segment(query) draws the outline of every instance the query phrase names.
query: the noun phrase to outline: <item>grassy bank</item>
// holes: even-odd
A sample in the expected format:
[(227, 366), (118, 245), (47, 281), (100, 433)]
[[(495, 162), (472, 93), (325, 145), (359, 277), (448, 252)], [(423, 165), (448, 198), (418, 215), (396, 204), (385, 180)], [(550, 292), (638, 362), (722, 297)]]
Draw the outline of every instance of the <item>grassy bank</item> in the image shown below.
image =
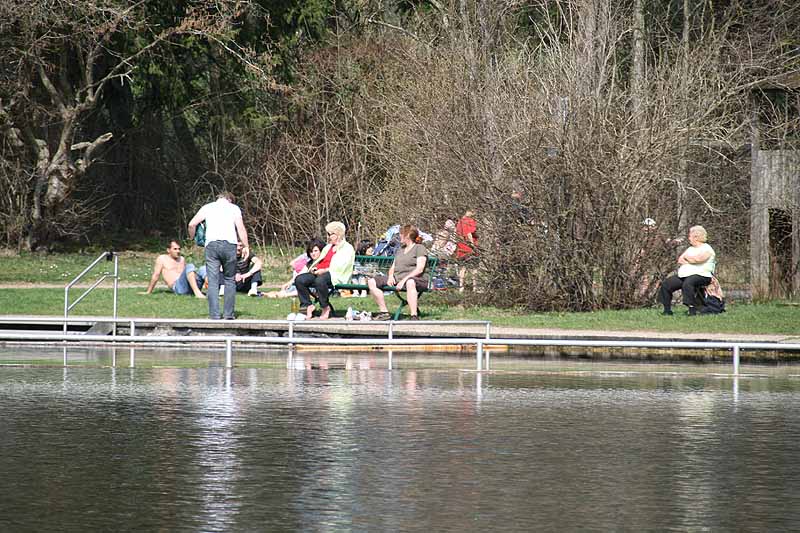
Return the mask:
[[(729, 304), (727, 313), (715, 316), (686, 317), (681, 306), (676, 306), (676, 316), (663, 318), (655, 308), (587, 313), (529, 313), (519, 310), (464, 305), (463, 299), (455, 290), (427, 294), (422, 300), (422, 310), (429, 319), (466, 319), (489, 320), (496, 326), (593, 330), (703, 332), (800, 335), (800, 307), (776, 303), (755, 305)], [(153, 295), (138, 294), (146, 287), (156, 255), (162, 252), (158, 243), (146, 249), (120, 252), (120, 277), (125, 286), (120, 291), (118, 316), (169, 318), (203, 318), (207, 316), (207, 302), (190, 297), (173, 295), (161, 282)], [(0, 254), (0, 283), (10, 285), (17, 283), (47, 283), (63, 287), (103, 251), (98, 249), (80, 253), (43, 255), (37, 254)], [(63, 288), (33, 287), (0, 289), (0, 314), (63, 315)], [(283, 319), (290, 311), (291, 301), (242, 296), (237, 299), (237, 315), (243, 319)], [(301, 251), (266, 247), (255, 251), (265, 262), (264, 274), (267, 284), (274, 284), (288, 280), (288, 261)], [(106, 287), (96, 290), (74, 308), (73, 315), (110, 315), (112, 308), (112, 291)], [(349, 306), (375, 312), (377, 308), (370, 298), (333, 298), (339, 317)], [(189, 246), (184, 248), (187, 260), (199, 264), (203, 262), (203, 248)], [(396, 305), (396, 298), (389, 296), (387, 300), (392, 311)], [(100, 263), (97, 273), (110, 267), (110, 263)], [(72, 298), (76, 298), (82, 291), (76, 288)]]
[[(423, 298), (421, 307), (427, 318), (444, 320), (455, 319), (491, 320), (495, 326), (571, 329), (614, 330), (628, 331), (637, 330), (688, 332), (705, 332), (800, 335), (800, 307), (783, 305), (777, 303), (756, 305), (742, 304), (730, 305), (726, 314), (712, 316), (688, 317), (679, 309), (673, 317), (661, 317), (656, 308), (616, 311), (601, 311), (589, 313), (543, 313), (533, 314), (490, 307), (470, 307), (462, 305), (460, 296), (454, 292), (428, 294)], [(119, 297), (119, 316), (170, 318), (203, 318), (207, 316), (207, 302), (187, 296), (177, 296), (162, 288), (151, 295), (141, 295), (138, 288), (122, 288)], [(13, 288), (0, 290), (0, 308), (4, 314), (57, 315), (63, 314), (63, 289)], [(237, 297), (237, 316), (243, 319), (283, 319), (290, 311), (290, 301), (242, 296)], [(95, 291), (77, 305), (73, 311), (74, 315), (110, 315), (112, 308), (112, 290), (103, 288)], [(362, 310), (377, 311), (376, 307), (370, 298), (332, 298), (333, 303), (340, 317), (349, 305)], [(394, 309), (396, 298), (388, 297), (390, 309)]]

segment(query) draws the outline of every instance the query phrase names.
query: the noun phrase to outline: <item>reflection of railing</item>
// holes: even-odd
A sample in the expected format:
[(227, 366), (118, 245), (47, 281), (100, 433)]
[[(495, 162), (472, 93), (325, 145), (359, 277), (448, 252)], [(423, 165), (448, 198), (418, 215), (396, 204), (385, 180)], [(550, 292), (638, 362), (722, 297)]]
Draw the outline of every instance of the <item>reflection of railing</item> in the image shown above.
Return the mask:
[[(109, 278), (114, 279), (113, 294), (113, 319), (114, 317), (113, 332), (116, 336), (117, 304), (119, 272), (118, 267), (118, 253), (109, 251), (102, 254), (77, 276), (71, 282), (66, 285), (64, 295), (64, 313), (63, 334), (67, 334), (69, 311), (74, 307), (94, 289), (104, 281)], [(105, 272), (98, 280), (83, 292), (75, 301), (70, 304), (69, 299), (69, 290), (100, 262), (105, 259), (107, 261), (114, 261), (114, 267), (113, 276)]]
[[(28, 343), (44, 343), (56, 341), (77, 342), (123, 343), (130, 346), (130, 368), (135, 366), (135, 344), (166, 344), (170, 345), (201, 344), (225, 344), (225, 366), (230, 369), (233, 365), (233, 343), (241, 345), (285, 345), (290, 348), (294, 346), (306, 345), (387, 347), (406, 346), (475, 346), (476, 371), (490, 370), (490, 358), (487, 346), (525, 346), (606, 347), (629, 348), (730, 350), (732, 357), (732, 375), (740, 375), (740, 350), (800, 351), (800, 343), (758, 342), (676, 341), (643, 341), (555, 339), (526, 339), (466, 337), (462, 338), (447, 337), (435, 338), (424, 337), (410, 338), (350, 338), (292, 337), (267, 337), (224, 335), (162, 336), (140, 336), (135, 334), (135, 320), (123, 319), (117, 322), (128, 322), (131, 327), (131, 336), (118, 336), (38, 334), (34, 336), (26, 334), (0, 332), (0, 341), (20, 341)], [(414, 321), (413, 326), (438, 324), (438, 321)], [(68, 366), (66, 347), (64, 353), (64, 366)], [(278, 323), (287, 321), (262, 321)], [(194, 322), (218, 322), (199, 320)], [(111, 365), (116, 366), (116, 359)], [(389, 369), (392, 364), (390, 356)]]

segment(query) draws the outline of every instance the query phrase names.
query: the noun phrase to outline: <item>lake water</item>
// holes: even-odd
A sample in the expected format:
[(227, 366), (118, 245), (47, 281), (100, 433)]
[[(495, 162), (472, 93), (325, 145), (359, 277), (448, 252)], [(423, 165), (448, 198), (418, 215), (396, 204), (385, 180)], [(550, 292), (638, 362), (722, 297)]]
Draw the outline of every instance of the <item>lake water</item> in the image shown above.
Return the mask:
[(320, 367), (319, 358), (292, 368), (66, 368), (0, 368), (0, 530), (327, 531), (733, 530), (774, 531), (800, 528), (800, 377), (790, 371), (767, 377), (730, 378), (702, 373), (651, 372), (637, 364), (633, 373), (620, 373), (617, 366), (596, 364), (576, 372), (510, 371), (480, 374), (451, 368), (412, 368), (399, 357), (396, 371), (358, 363)]

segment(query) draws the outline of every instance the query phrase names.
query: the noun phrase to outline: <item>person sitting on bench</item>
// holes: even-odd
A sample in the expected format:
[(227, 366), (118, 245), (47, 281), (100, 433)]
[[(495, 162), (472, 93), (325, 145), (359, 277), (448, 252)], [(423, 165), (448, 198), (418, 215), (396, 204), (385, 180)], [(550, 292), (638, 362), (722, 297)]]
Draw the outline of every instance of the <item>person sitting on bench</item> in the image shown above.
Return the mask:
[(332, 308), (329, 303), (329, 294), (333, 289), (334, 285), (347, 283), (352, 275), (355, 258), (355, 251), (352, 245), (346, 241), (345, 234), (346, 229), (343, 223), (336, 221), (330, 223), (325, 227), (329, 242), (324, 248), (317, 259), (309, 267), (309, 271), (296, 277), (295, 284), (300, 302), (300, 312), (305, 312), (308, 319), (312, 318), (315, 307), (311, 300), (311, 288), (314, 287), (321, 309), (320, 319), (327, 319), (331, 316)]
[(418, 320), (418, 294), (428, 288), (428, 280), (425, 272), (428, 251), (423, 245), (416, 242), (419, 236), (418, 228), (408, 224), (401, 227), (400, 232), (400, 249), (396, 252), (393, 263), (386, 276), (378, 276), (368, 279), (369, 292), (377, 304), (380, 312), (374, 316), (374, 320), (386, 320), (391, 319), (381, 287), (386, 286), (395, 286), (397, 291), (405, 289), (412, 320)]
[(711, 282), (716, 263), (715, 252), (711, 246), (707, 244), (707, 233), (703, 226), (694, 226), (689, 229), (688, 238), (690, 245), (678, 258), (679, 267), (677, 274), (665, 279), (661, 284), (658, 295), (658, 300), (663, 306), (663, 315), (673, 315), (671, 305), (673, 292), (681, 289), (683, 304), (688, 307), (688, 315), (693, 316), (697, 315), (700, 307), (704, 303), (697, 298), (698, 289), (706, 287)]

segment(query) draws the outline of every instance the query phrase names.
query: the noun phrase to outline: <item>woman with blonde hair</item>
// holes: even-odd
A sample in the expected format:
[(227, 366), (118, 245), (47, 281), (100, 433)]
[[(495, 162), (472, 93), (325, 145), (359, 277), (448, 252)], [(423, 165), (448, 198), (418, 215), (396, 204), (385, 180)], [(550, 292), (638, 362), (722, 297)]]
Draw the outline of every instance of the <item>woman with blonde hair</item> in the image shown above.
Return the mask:
[(715, 252), (711, 246), (707, 244), (707, 231), (700, 225), (689, 228), (688, 238), (690, 245), (677, 259), (679, 266), (677, 274), (665, 279), (662, 283), (658, 293), (658, 300), (663, 306), (663, 315), (672, 315), (671, 304), (673, 292), (680, 289), (682, 293), (683, 304), (687, 306), (689, 315), (694, 317), (698, 312), (698, 306), (697, 295), (700, 289), (704, 288), (711, 283), (712, 277), (716, 264)]
[(310, 288), (314, 287), (321, 310), (320, 319), (327, 319), (331, 316), (332, 308), (329, 303), (329, 294), (333, 289), (334, 285), (348, 282), (352, 274), (355, 257), (355, 251), (352, 245), (345, 238), (345, 227), (343, 223), (335, 221), (326, 225), (325, 229), (327, 233), (328, 243), (322, 250), (319, 256), (309, 267), (308, 272), (298, 275), (295, 280), (295, 284), (300, 302), (300, 312), (305, 312), (308, 319), (312, 318), (315, 307), (312, 301)]

